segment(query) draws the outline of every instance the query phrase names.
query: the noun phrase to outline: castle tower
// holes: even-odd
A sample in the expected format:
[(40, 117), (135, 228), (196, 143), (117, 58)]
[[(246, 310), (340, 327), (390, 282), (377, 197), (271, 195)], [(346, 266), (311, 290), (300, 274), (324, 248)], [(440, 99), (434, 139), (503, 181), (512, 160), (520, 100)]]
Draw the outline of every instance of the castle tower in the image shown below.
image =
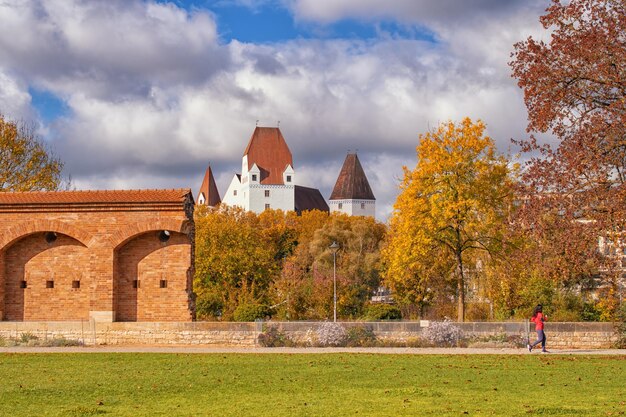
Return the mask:
[(220, 196), (212, 172), (210, 165), (206, 169), (205, 175), (198, 194), (197, 201), (199, 205), (206, 205), (210, 207), (214, 207), (218, 205), (221, 201)]
[(330, 212), (340, 212), (350, 215), (375, 217), (375, 198), (363, 169), (356, 153), (348, 153), (345, 160), (329, 200), (329, 204)]
[(263, 127), (256, 126), (242, 157), (242, 170), (240, 175), (235, 175), (224, 197), (224, 204), (240, 206), (247, 210), (259, 213), (267, 209), (280, 209), (286, 211), (294, 211), (295, 203), (295, 174), (291, 152), (279, 128)]

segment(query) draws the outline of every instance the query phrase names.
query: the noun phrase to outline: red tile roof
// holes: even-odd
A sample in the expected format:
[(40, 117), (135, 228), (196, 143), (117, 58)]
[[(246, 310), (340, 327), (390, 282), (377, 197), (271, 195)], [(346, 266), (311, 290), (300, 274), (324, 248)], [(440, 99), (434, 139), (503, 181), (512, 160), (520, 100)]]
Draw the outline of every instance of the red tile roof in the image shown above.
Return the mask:
[(74, 191), (43, 191), (21, 192), (0, 192), (0, 205), (27, 205), (50, 204), (105, 204), (109, 203), (113, 204), (118, 203), (183, 203), (192, 190), (186, 189), (146, 189), (144, 190), (96, 190)]
[(374, 196), (366, 176), (356, 153), (354, 154), (348, 154), (345, 160), (329, 200), (357, 199), (360, 200), (375, 200)]
[(292, 155), (279, 128), (260, 127), (256, 127), (243, 154), (248, 156), (248, 170), (256, 163), (261, 171), (261, 184), (283, 184), (283, 175), (284, 171), (289, 164), (293, 167)]
[(212, 207), (218, 205), (221, 201), (220, 195), (214, 180), (210, 164), (207, 169), (201, 186), (198, 194), (198, 198), (203, 193), (206, 200), (205, 204)]

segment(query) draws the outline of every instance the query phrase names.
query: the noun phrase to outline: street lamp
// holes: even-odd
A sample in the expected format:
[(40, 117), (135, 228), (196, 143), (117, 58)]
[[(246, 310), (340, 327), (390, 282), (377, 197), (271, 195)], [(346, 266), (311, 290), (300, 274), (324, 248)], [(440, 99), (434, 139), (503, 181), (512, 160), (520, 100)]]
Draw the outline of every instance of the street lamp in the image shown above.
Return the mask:
[(341, 247), (335, 242), (337, 241), (333, 241), (333, 242), (329, 247), (331, 250), (333, 254), (333, 287), (334, 311), (333, 309), (334, 315), (334, 322), (338, 321), (337, 320), (337, 298), (336, 275), (336, 256), (337, 250)]

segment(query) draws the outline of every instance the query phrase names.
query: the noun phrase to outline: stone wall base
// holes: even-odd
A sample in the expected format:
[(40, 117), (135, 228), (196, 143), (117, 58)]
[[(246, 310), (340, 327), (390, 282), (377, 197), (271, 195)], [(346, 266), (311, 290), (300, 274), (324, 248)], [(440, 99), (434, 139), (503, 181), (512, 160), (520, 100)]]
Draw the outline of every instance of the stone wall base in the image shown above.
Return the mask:
[[(324, 322), (271, 322), (259, 323), (213, 322), (108, 322), (94, 319), (108, 317), (94, 317), (90, 320), (65, 322), (0, 322), (0, 337), (20, 339), (24, 334), (30, 334), (42, 340), (61, 338), (80, 341), (83, 345), (179, 345), (225, 347), (256, 347), (258, 336), (266, 326), (276, 326), (293, 340), (304, 341)], [(611, 348), (617, 339), (612, 323), (548, 323), (546, 329), (548, 347), (556, 349), (602, 349)], [(403, 343), (418, 339), (429, 322), (344, 322), (344, 327), (364, 326), (370, 328), (379, 339), (394, 343)], [(536, 339), (536, 333), (525, 323), (456, 323), (461, 329), (466, 337), (481, 338), (512, 336), (525, 340), (528, 336), (532, 342)]]

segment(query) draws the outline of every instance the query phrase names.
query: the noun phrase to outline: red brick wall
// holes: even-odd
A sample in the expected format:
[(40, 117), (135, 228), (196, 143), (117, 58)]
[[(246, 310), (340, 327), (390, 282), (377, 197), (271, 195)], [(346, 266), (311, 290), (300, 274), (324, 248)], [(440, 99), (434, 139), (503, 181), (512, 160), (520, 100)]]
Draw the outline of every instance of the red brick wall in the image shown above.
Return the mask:
[[(88, 319), (91, 313), (106, 312), (117, 315), (116, 307), (120, 307), (120, 320), (190, 321), (193, 316), (192, 276), (189, 272), (193, 264), (193, 206), (188, 202), (183, 205), (155, 203), (151, 206), (133, 207), (131, 203), (123, 207), (93, 207), (77, 204), (45, 209), (35, 207), (17, 211), (0, 206), (0, 320), (77, 320)], [(135, 312), (130, 312), (128, 304), (114, 298), (114, 282), (120, 300), (134, 296), (123, 288), (122, 282), (134, 273), (139, 272), (140, 288), (136, 292), (137, 300)], [(159, 230), (173, 231), (170, 241), (163, 245), (156, 237)], [(57, 232), (58, 239), (50, 245), (44, 240), (44, 233), (49, 231)], [(167, 280), (167, 288), (159, 289), (159, 281), (164, 273)], [(21, 280), (28, 281), (28, 289), (18, 288)], [(74, 280), (81, 280), (79, 289), (71, 288)], [(48, 280), (54, 280), (54, 288), (45, 288)]]
[[(47, 243), (43, 233), (36, 233), (19, 240), (5, 252), (5, 302), (4, 319), (12, 321), (31, 320), (46, 320), (55, 321), (69, 318), (78, 319), (89, 319), (90, 277), (85, 276), (83, 266), (90, 264), (90, 255), (87, 249), (75, 239), (59, 234), (55, 242)], [(80, 281), (80, 288), (72, 288), (73, 281)], [(52, 281), (54, 288), (47, 288), (47, 281)], [(20, 288), (21, 281), (26, 281), (26, 288)]]
[[(188, 237), (179, 233), (173, 233), (168, 241), (164, 243), (159, 241), (157, 232), (148, 232), (133, 239), (117, 250), (116, 256), (113, 293), (114, 297), (116, 316), (116, 321), (184, 321), (190, 319), (190, 314), (187, 304), (188, 299), (187, 274), (190, 264), (190, 254)], [(161, 289), (160, 280), (166, 280), (166, 287)], [(132, 283), (138, 280), (138, 288), (134, 288)]]

